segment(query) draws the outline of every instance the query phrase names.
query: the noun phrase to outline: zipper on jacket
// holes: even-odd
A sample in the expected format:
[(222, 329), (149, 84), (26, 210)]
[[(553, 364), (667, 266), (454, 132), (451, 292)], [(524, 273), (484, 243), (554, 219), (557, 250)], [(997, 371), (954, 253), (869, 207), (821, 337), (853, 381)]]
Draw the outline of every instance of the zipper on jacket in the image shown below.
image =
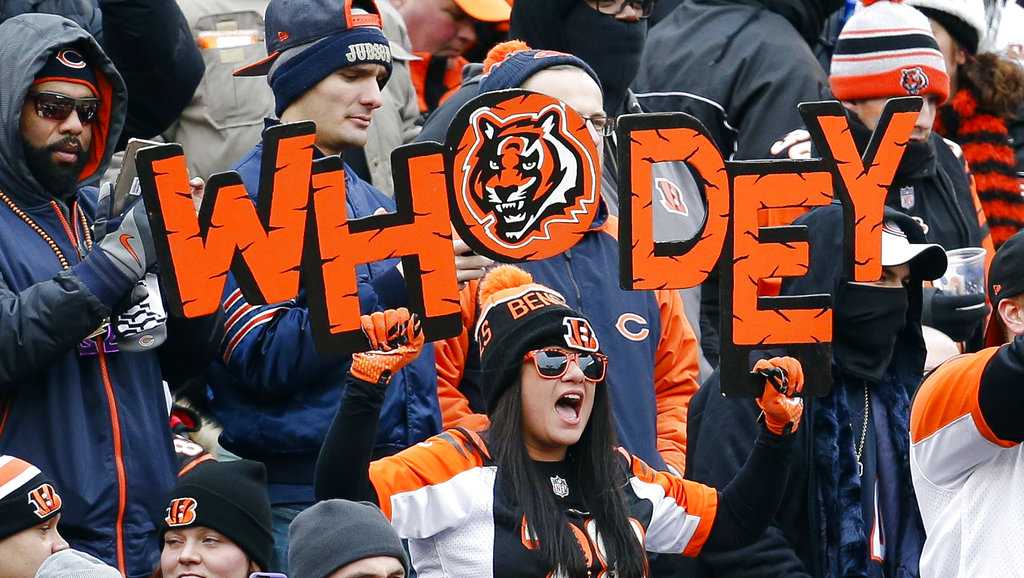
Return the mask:
[(572, 268), (572, 262), (571, 249), (564, 253), (566, 260), (566, 265), (569, 279), (576, 292), (577, 304), (578, 308), (583, 312), (582, 293), (580, 288), (575, 278), (573, 269)]
[(118, 487), (118, 496), (115, 526), (116, 558), (118, 569), (122, 575), (127, 575), (124, 542), (124, 521), (126, 506), (126, 472), (124, 462), (120, 422), (115, 394), (109, 372), (103, 341), (105, 336), (95, 338), (97, 348), (100, 372), (107, 398), (108, 409), (110, 416), (115, 465)]

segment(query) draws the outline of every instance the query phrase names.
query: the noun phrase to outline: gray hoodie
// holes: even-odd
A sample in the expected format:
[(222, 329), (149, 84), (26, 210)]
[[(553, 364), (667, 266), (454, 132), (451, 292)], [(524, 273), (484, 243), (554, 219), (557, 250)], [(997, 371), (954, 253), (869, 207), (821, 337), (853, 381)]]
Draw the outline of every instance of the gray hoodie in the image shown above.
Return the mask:
[(16, 200), (23, 209), (50, 202), (51, 196), (36, 180), (26, 165), (20, 133), (20, 115), (25, 96), (37, 73), (52, 53), (59, 47), (75, 44), (86, 53), (87, 61), (94, 67), (103, 103), (99, 121), (94, 128), (92, 158), (83, 171), (80, 183), (99, 173), (109, 161), (124, 125), (127, 93), (123, 80), (96, 41), (85, 31), (73, 22), (63, 17), (46, 14), (24, 14), (9, 19), (0, 24), (0, 127), (0, 189)]
[(114, 569), (91, 555), (72, 549), (65, 549), (48, 557), (35, 574), (35, 578), (120, 578), (120, 574)]

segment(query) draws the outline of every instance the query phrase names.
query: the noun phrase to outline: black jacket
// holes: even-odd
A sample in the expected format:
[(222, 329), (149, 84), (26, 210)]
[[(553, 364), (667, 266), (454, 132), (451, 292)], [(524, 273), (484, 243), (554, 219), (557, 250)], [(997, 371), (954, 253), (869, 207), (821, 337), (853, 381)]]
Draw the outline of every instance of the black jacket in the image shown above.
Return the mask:
[[(797, 435), (787, 491), (773, 523), (753, 545), (731, 551), (701, 555), (695, 577), (763, 578), (790, 577), (845, 578), (830, 560), (835, 554), (839, 525), (835, 515), (825, 520), (826, 503), (819, 496), (836, 491), (821, 475), (822, 462), (830, 458), (849, 472), (855, 466), (854, 447), (860, 434), (846, 424), (860, 423), (863, 415), (855, 400), (860, 399), (863, 383), (833, 364), (833, 391), (822, 399), (808, 399)], [(886, 537), (895, 537), (887, 545), (887, 576), (906, 578), (917, 575), (917, 562), (923, 537), (906, 461), (910, 396), (919, 383), (924, 361), (924, 350), (920, 327), (921, 291), (920, 282), (910, 282), (907, 323), (898, 338), (895, 354), (881, 383), (872, 384), (869, 442), (864, 445), (864, 464), (886, 462), (885, 471), (899, 471), (899, 482), (891, 489), (901, 497), (900, 520), (887, 520)], [(686, 478), (712, 485), (727, 482), (741, 468), (752, 448), (747, 438), (756, 430), (759, 411), (752, 399), (723, 398), (716, 371), (692, 399), (688, 417), (688, 454)], [(796, 221), (809, 226), (811, 265), (808, 274), (784, 286), (784, 294), (834, 292), (841, 280), (839, 252), (842, 239), (833, 233), (840, 222), (838, 205), (829, 206)], [(847, 405), (851, 414), (838, 419), (827, 408), (836, 407), (837, 396), (850, 395)], [(861, 488), (849, 478), (838, 487), (861, 497)], [(853, 549), (867, 556), (865, 532)], [(859, 570), (846, 576), (872, 576), (861, 562)], [(837, 444), (836, 455), (824, 455), (821, 447)], [(822, 211), (831, 211), (830, 219), (819, 218)], [(904, 440), (902, 445), (889, 443), (895, 438)]]
[(654, 112), (682, 111), (695, 116), (707, 127), (724, 156), (740, 159), (766, 158), (770, 146), (778, 136), (803, 125), (796, 104), (822, 99), (827, 90), (826, 75), (812, 52), (808, 39), (816, 41), (825, 20), (841, 3), (834, 0), (687, 0), (650, 31), (634, 90), (644, 110)]
[(205, 64), (182, 12), (173, 0), (0, 0), (0, 21), (22, 13), (48, 13), (62, 15), (74, 21), (96, 38), (123, 78), (128, 88), (128, 111), (125, 126), (116, 148), (122, 149), (129, 138), (152, 138), (170, 127), (190, 101), (204, 74)]

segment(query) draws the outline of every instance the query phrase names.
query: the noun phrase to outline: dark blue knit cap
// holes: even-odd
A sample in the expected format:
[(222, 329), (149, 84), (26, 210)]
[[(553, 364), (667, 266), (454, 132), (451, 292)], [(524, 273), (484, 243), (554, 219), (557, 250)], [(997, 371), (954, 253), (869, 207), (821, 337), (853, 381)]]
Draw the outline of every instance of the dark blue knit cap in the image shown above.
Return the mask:
[[(601, 83), (595, 71), (583, 60), (570, 54), (549, 50), (536, 50), (529, 49), (512, 52), (505, 56), (503, 60), (497, 61), (481, 81), (480, 88), (481, 93), (520, 87), (528, 78), (544, 69), (562, 65), (567, 65), (579, 68), (586, 72), (600, 87)], [(493, 51), (487, 56), (490, 60)], [(497, 49), (503, 46), (499, 44)]]
[(381, 16), (374, 0), (271, 0), (266, 9), (265, 22), (265, 39), (268, 57), (234, 71), (234, 76), (252, 76), (269, 75), (268, 79), (275, 96), (278, 117), (289, 104), (334, 71), (350, 66), (369, 63), (383, 65), (386, 70), (385, 83), (392, 70), (390, 45), (382, 30)]

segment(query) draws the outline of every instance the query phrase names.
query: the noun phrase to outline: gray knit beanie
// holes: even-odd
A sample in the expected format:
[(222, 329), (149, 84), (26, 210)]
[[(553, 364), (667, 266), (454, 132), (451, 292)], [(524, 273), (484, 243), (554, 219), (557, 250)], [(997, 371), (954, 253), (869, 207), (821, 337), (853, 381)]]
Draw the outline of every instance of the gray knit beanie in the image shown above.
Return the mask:
[(40, 567), (36, 573), (34, 578), (121, 578), (119, 572), (96, 558), (83, 552), (71, 549), (66, 549), (49, 556)]
[(324, 578), (348, 564), (371, 557), (390, 556), (399, 560), (408, 574), (409, 562), (399, 537), (378, 507), (367, 502), (354, 502), (337, 498), (320, 502), (300, 513), (291, 523), (289, 529), (289, 551), (288, 556), (289, 574), (294, 578)]

